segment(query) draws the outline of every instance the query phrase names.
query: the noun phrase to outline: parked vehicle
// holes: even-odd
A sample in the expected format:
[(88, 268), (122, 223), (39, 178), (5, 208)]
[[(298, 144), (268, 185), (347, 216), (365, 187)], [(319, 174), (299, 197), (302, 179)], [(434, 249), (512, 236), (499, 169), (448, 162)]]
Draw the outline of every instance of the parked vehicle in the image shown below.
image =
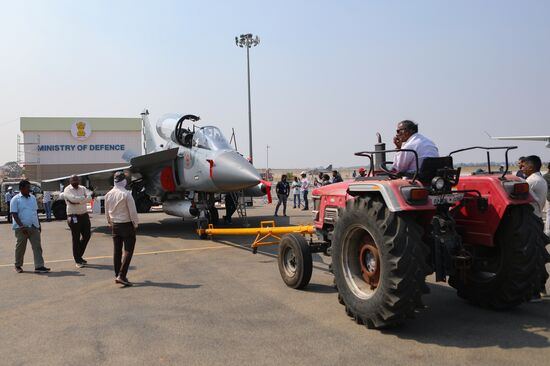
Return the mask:
[[(0, 205), (0, 216), (8, 216), (7, 206), (4, 199), (4, 198), (9, 186), (11, 186), (16, 194), (19, 193), (19, 180), (4, 180), (0, 185), (1, 200)], [(59, 192), (52, 192), (52, 212), (55, 218), (59, 220), (62, 219), (66, 219), (66, 205), (64, 200), (58, 200)], [(37, 198), (38, 210), (39, 213), (45, 213), (43, 202), (43, 192), (40, 183), (31, 181), (31, 192)]]

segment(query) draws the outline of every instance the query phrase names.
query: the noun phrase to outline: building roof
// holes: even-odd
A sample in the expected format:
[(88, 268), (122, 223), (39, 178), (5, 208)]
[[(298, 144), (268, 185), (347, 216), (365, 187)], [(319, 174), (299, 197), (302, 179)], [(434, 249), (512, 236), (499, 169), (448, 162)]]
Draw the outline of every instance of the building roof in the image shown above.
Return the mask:
[(90, 123), (94, 131), (141, 131), (142, 126), (142, 122), (140, 118), (121, 118), (75, 117), (20, 117), (20, 129), (22, 132), (29, 131), (65, 131), (70, 130), (72, 125), (77, 121), (84, 121)]

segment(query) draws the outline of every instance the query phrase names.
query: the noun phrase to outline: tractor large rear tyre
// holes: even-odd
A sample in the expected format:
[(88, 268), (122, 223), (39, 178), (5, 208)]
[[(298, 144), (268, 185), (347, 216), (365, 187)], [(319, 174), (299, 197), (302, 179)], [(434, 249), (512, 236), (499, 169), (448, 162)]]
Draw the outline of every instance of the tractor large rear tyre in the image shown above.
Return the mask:
[(548, 277), (545, 267), (545, 243), (543, 231), (540, 220), (534, 214), (530, 205), (509, 206), (500, 224), (495, 237), (496, 246), (492, 248), (486, 248), (482, 254), (486, 260), (475, 262), (472, 268), (466, 275), (465, 279), (455, 275), (449, 279), (449, 284), (456, 289), (458, 296), (480, 306), (499, 310), (511, 308), (530, 300), (534, 294), (541, 289), (541, 284), (545, 282)]
[(377, 197), (358, 198), (347, 203), (346, 209), (342, 211), (335, 227), (332, 245), (332, 265), (339, 294), (339, 300), (346, 308), (346, 313), (358, 323), (366, 325), (370, 328), (384, 328), (402, 323), (405, 319), (413, 317), (416, 306), (421, 302), (421, 297), (426, 287), (425, 278), (430, 271), (426, 258), (429, 250), (422, 240), (422, 228), (415, 220), (415, 215), (408, 213), (391, 213), (381, 198)]

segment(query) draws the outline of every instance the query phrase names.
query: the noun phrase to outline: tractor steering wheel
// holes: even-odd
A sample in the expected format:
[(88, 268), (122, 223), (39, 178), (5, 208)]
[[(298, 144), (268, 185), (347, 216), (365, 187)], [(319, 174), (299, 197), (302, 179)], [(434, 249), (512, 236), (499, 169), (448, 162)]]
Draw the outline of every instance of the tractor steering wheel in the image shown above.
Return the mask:
[(393, 164), (393, 162), (385, 161), (380, 163), (380, 169), (385, 173), (392, 179), (399, 179), (401, 178), (400, 174), (392, 171), (386, 167), (386, 164)]

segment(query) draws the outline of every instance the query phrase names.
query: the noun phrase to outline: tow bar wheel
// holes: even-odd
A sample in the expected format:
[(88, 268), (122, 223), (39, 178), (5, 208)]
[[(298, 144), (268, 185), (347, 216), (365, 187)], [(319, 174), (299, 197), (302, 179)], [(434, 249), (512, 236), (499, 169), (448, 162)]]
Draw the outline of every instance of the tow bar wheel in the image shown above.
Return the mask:
[(312, 274), (312, 257), (309, 246), (305, 238), (301, 234), (293, 233), (282, 235), (282, 237), (279, 245), (278, 262), (279, 271), (283, 280), (287, 286), (296, 289), (301, 289), (308, 285)]

